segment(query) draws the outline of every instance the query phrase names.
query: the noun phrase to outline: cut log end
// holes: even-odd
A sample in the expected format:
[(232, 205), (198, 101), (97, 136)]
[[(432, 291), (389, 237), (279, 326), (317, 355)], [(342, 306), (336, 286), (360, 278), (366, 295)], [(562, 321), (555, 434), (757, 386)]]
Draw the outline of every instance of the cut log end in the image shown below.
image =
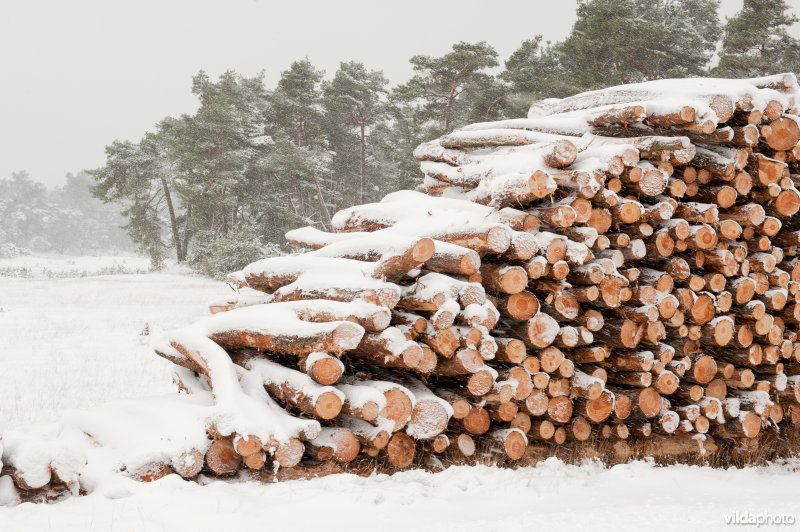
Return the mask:
[(407, 435), (401, 432), (397, 432), (392, 437), (386, 447), (386, 453), (389, 461), (396, 469), (404, 469), (410, 466), (413, 462), (416, 452), (416, 445), (413, 439)]
[(494, 377), (492, 373), (486, 370), (480, 370), (470, 375), (467, 384), (467, 390), (474, 396), (479, 397), (488, 394), (492, 389), (494, 382)]
[(709, 355), (702, 355), (693, 363), (692, 370), (694, 379), (700, 384), (706, 384), (712, 381), (716, 377), (717, 371), (717, 364), (715, 359)]
[(486, 433), (490, 429), (491, 419), (489, 413), (483, 408), (474, 406), (463, 420), (463, 426), (470, 434), (479, 435)]
[(184, 478), (193, 478), (197, 476), (202, 469), (204, 462), (204, 457), (203, 453), (196, 449), (192, 449), (181, 453), (173, 459), (171, 464), (176, 473), (177, 473)]
[(294, 467), (299, 463), (303, 456), (304, 450), (304, 445), (298, 438), (290, 438), (288, 441), (280, 443), (274, 451), (273, 459), (280, 467), (289, 468)]
[(206, 454), (206, 464), (209, 470), (213, 473), (220, 476), (232, 474), (238, 470), (242, 463), (241, 455), (237, 453), (232, 442), (229, 438), (215, 440), (210, 446)]
[(339, 395), (333, 392), (323, 392), (318, 397), (314, 405), (315, 414), (321, 419), (328, 420), (336, 418), (342, 410), (343, 403)]
[(337, 383), (343, 374), (343, 365), (339, 360), (333, 357), (329, 356), (317, 359), (306, 366), (306, 373), (319, 384), (328, 386)]
[(573, 404), (569, 397), (560, 396), (551, 398), (548, 404), (547, 411), (548, 416), (554, 423), (563, 424), (568, 422), (572, 416), (573, 410)]
[(503, 443), (504, 450), (507, 457), (512, 460), (519, 460), (524, 456), (527, 445), (527, 440), (521, 431), (513, 429), (508, 431)]
[(662, 404), (660, 394), (653, 388), (645, 388), (638, 394), (637, 405), (642, 414), (646, 418), (653, 418), (659, 414)]
[(384, 392), (384, 396), (386, 400), (386, 405), (381, 415), (394, 423), (393, 431), (396, 432), (405, 427), (411, 418), (412, 412), (412, 403), (410, 398), (407, 393), (398, 388), (392, 388)]

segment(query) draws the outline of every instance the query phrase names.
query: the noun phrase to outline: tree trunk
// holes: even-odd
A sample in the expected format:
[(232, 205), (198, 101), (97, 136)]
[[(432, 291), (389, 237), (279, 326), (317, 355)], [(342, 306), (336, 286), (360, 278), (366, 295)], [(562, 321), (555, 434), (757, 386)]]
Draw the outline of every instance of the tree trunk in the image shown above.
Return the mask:
[(188, 248), (191, 234), (190, 236), (189, 223), (191, 218), (192, 212), (192, 205), (188, 203), (187, 208), (186, 217), (184, 223), (184, 230), (182, 251), (186, 260), (188, 257)]
[(176, 249), (176, 254), (178, 262), (184, 262), (186, 258), (185, 250), (182, 246), (178, 227), (176, 215), (171, 195), (167, 182), (165, 178), (161, 176), (161, 182), (165, 197), (168, 209), (173, 240), (174, 245)]
[(364, 204), (364, 196), (365, 174), (365, 124), (361, 121), (360, 128), (360, 164), (359, 173), (360, 179), (359, 194), (360, 202)]

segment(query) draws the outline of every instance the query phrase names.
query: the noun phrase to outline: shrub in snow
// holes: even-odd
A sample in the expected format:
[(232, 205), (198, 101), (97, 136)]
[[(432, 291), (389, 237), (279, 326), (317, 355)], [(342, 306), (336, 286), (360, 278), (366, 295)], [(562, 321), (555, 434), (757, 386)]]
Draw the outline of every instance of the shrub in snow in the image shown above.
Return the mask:
[(254, 226), (243, 226), (225, 234), (201, 233), (196, 236), (190, 262), (192, 266), (201, 272), (215, 278), (223, 279), (230, 271), (236, 271), (253, 262), (265, 257), (280, 255), (281, 251), (278, 245), (271, 243), (264, 243), (262, 235)]
[(30, 251), (26, 248), (19, 247), (12, 243), (2, 243), (0, 246), (0, 259), (12, 258), (26, 255), (30, 255)]

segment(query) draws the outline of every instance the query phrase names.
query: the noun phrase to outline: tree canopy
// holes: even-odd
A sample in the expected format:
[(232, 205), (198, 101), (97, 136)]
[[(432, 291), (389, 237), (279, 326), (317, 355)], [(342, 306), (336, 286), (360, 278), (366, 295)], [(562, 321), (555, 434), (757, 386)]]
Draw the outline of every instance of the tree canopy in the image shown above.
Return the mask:
[(721, 26), (718, 0), (580, 0), (573, 29), (561, 42), (544, 42), (539, 34), (527, 39), (501, 64), (497, 51), (487, 42), (458, 42), (440, 56), (416, 55), (409, 60), (414, 75), (407, 81), (391, 88), (382, 72), (355, 61), (344, 61), (328, 76), (306, 58), (295, 61), (271, 84), (264, 74), (248, 77), (229, 71), (214, 79), (202, 71), (193, 78), (192, 91), (200, 103), (196, 114), (164, 118), (137, 142), (113, 141), (106, 149), (106, 165), (93, 171), (95, 196), (123, 206), (131, 239), (159, 265), (170, 253), (216, 276), (261, 254), (278, 252), (286, 229), (307, 224), (329, 229), (332, 213), (351, 204), (375, 201), (391, 190), (417, 187), (422, 179), (411, 152), (418, 144), (467, 123), (524, 115), (532, 100), (567, 95), (612, 85), (671, 77), (720, 76), (754, 76), (799, 68), (800, 46), (787, 30), (796, 20), (784, 1), (745, 0), (743, 10)]

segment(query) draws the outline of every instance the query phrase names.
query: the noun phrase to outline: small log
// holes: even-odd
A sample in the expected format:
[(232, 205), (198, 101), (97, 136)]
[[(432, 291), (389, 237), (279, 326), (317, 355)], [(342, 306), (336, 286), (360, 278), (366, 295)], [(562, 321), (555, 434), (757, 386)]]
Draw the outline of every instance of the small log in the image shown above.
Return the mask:
[(326, 353), (314, 352), (306, 356), (299, 357), (298, 367), (316, 382), (324, 386), (332, 385), (338, 382), (344, 372), (344, 366), (339, 359)]
[(353, 461), (358, 455), (361, 448), (359, 440), (351, 430), (342, 428), (329, 428), (327, 427), (322, 429), (320, 435), (307, 443), (308, 448), (311, 455), (318, 460), (334, 460), (340, 463), (348, 463)]
[(480, 270), (484, 284), (486, 288), (506, 294), (516, 294), (523, 291), (527, 285), (528, 279), (527, 273), (522, 267), (497, 264), (486, 263), (481, 266)]
[(500, 445), (507, 458), (511, 460), (518, 460), (524, 456), (527, 445), (527, 439), (522, 431), (518, 429), (511, 428), (509, 429), (499, 429), (491, 433), (491, 441), (495, 442)]

